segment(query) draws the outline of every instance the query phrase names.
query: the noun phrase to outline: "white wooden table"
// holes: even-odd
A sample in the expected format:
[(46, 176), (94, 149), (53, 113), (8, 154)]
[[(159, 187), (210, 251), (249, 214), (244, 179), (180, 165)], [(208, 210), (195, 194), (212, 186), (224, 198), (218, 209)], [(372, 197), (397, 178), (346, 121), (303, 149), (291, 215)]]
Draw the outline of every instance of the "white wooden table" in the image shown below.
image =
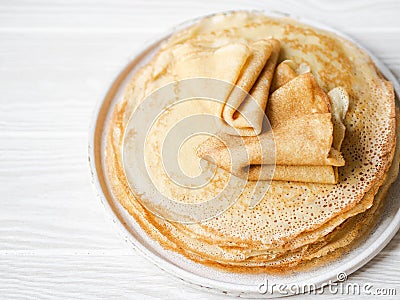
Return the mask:
[[(0, 0), (0, 278), (0, 299), (100, 299), (203, 299), (220, 298), (184, 285), (143, 258), (125, 243), (104, 211), (90, 184), (87, 159), (88, 128), (94, 106), (102, 97), (107, 87), (135, 50), (152, 37), (185, 20), (213, 12), (235, 9), (266, 9), (283, 11), (321, 21), (352, 36), (376, 54), (400, 79), (400, 0), (285, 1), (204, 1), (195, 0), (93, 1), (12, 1)], [(390, 244), (373, 260), (349, 278), (350, 282), (369, 283), (378, 288), (395, 288), (400, 295), (400, 237), (398, 233)], [(322, 297), (340, 299), (357, 298), (329, 294)]]

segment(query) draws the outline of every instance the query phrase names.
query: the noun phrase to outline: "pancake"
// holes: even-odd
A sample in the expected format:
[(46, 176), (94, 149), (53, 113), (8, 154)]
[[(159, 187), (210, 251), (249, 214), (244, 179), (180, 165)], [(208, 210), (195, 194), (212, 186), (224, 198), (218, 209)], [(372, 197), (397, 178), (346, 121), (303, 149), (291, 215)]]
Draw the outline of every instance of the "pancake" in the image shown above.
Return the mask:
[[(253, 41), (247, 41), (237, 37), (226, 37), (219, 40), (217, 44), (206, 41), (200, 44), (193, 40), (182, 44), (177, 44), (165, 49), (160, 54), (161, 63), (157, 63), (157, 77), (160, 76), (159, 72), (166, 71), (169, 75), (163, 74), (164, 79), (171, 82), (189, 78), (212, 78), (229, 83), (221, 89), (219, 97), (224, 103), (209, 102), (208, 111), (221, 117), (223, 122), (235, 128), (235, 131), (231, 130), (231, 134), (246, 135), (256, 135), (261, 132), (262, 124), (270, 86), (279, 54), (280, 46), (279, 41), (272, 39), (261, 39)], [(252, 97), (246, 97), (248, 92)], [(248, 122), (251, 117), (252, 123)]]
[[(270, 85), (271, 85), (275, 67), (279, 56), (280, 45), (279, 41), (272, 39), (267, 40), (269, 48), (267, 52), (269, 54), (267, 60), (257, 76), (243, 72), (243, 76), (238, 79), (236, 86), (242, 90), (249, 93), (254, 101), (249, 101), (249, 98), (236, 97), (231, 94), (227, 102), (231, 105), (225, 105), (222, 116), (227, 123), (235, 128), (239, 128), (242, 135), (251, 135), (252, 131), (245, 116), (250, 116), (253, 120), (252, 124), (254, 124), (255, 133), (258, 134), (261, 132), (264, 114), (263, 113), (266, 107)], [(253, 80), (242, 80), (247, 77), (248, 78), (253, 78)], [(240, 101), (234, 101), (235, 98)], [(247, 71), (249, 68), (245, 68)]]
[[(130, 213), (148, 235), (165, 248), (179, 253), (196, 262), (234, 272), (290, 271), (295, 266), (307, 265), (349, 248), (357, 236), (372, 224), (378, 206), (398, 172), (399, 153), (394, 154), (396, 139), (394, 93), (391, 84), (382, 77), (367, 54), (350, 42), (332, 33), (310, 27), (289, 19), (271, 18), (259, 13), (236, 12), (205, 18), (194, 25), (175, 34), (160, 47), (159, 51), (150, 62), (137, 72), (127, 88), (124, 98), (115, 105), (106, 128), (105, 165), (112, 193)], [(175, 80), (168, 66), (171, 62), (170, 50), (187, 44), (222, 43), (241, 44), (235, 50), (242, 59), (230, 63), (237, 63), (237, 67), (232, 67), (236, 75), (229, 80), (235, 83), (248, 57), (243, 49), (257, 41), (271, 38), (281, 41), (278, 63), (290, 60), (297, 66), (307, 65), (321, 89), (326, 93), (340, 86), (349, 94), (348, 111), (343, 121), (346, 131), (341, 147), (345, 165), (338, 168), (338, 184), (324, 184), (287, 181), (272, 181), (268, 192), (260, 191), (256, 182), (248, 181), (236, 202), (220, 215), (204, 222), (192, 224), (175, 223), (157, 217), (143, 207), (136, 194), (129, 186), (123, 169), (122, 150), (125, 129), (133, 112), (143, 99), (157, 89)], [(203, 188), (190, 192), (171, 183), (163, 172), (162, 161), (157, 150), (164, 137), (163, 132), (167, 132), (176, 120), (190, 114), (206, 112), (207, 107), (185, 105), (158, 119), (149, 141), (146, 160), (155, 185), (167, 196), (185, 203), (195, 203), (211, 197), (223, 189), (232, 174), (218, 168), (210, 184)], [(255, 208), (249, 207), (250, 198), (260, 196), (261, 200)], [(272, 91), (286, 82), (272, 83)], [(282, 72), (290, 72), (284, 62)], [(188, 157), (196, 157), (195, 153), (188, 151)], [(193, 146), (207, 139), (193, 141)], [(334, 122), (333, 126), (342, 126)]]
[[(272, 131), (267, 131), (255, 137), (242, 137), (230, 136), (223, 139), (219, 136), (213, 136), (209, 138), (197, 148), (197, 156), (215, 163), (219, 167), (237, 176), (251, 180), (277, 180), (324, 183), (337, 183), (338, 179), (336, 166), (344, 166), (344, 161), (340, 153), (341, 144), (345, 134), (345, 127), (342, 122), (348, 109), (348, 96), (345, 90), (340, 87), (334, 89), (327, 94), (318, 86), (313, 75), (308, 72), (288, 80), (280, 79), (286, 74), (282, 74), (278, 71), (274, 76), (275, 82), (284, 82), (283, 86), (275, 86), (278, 88), (271, 95), (266, 108), (266, 114), (269, 120)], [(266, 166), (264, 166), (270, 164), (277, 164), (273, 175)], [(247, 150), (245, 155), (236, 155), (243, 152), (238, 151), (243, 143)], [(282, 62), (277, 69), (286, 63)]]
[(271, 92), (273, 92), (293, 79), (298, 75), (296, 71), (296, 66), (294, 62), (290, 60), (285, 60), (280, 63), (275, 70), (271, 88)]

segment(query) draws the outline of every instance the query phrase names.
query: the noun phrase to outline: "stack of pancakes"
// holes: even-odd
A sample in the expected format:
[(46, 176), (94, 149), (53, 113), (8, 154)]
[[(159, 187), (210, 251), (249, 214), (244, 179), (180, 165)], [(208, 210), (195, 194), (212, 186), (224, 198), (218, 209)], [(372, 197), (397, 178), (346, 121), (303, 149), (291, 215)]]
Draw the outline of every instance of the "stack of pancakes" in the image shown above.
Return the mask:
[[(289, 19), (271, 18), (259, 13), (236, 12), (206, 18), (188, 28), (176, 33), (165, 42), (151, 61), (137, 72), (127, 87), (125, 97), (115, 105), (107, 126), (105, 153), (105, 165), (112, 193), (129, 212), (146, 233), (165, 248), (179, 253), (196, 262), (236, 272), (284, 271), (319, 264), (346, 251), (373, 226), (388, 189), (398, 175), (399, 151), (396, 141), (396, 125), (395, 98), (392, 85), (383, 78), (367, 54), (350, 42), (334, 34), (307, 26)], [(157, 217), (141, 205), (136, 192), (130, 189), (123, 167), (122, 154), (125, 130), (133, 112), (142, 101), (155, 90), (177, 79), (177, 72), (183, 78), (194, 76), (213, 76), (239, 85), (253, 95), (260, 105), (269, 105), (257, 93), (272, 95), (298, 78), (312, 76), (324, 94), (339, 87), (348, 93), (348, 109), (342, 120), (343, 132), (335, 137), (336, 123), (333, 128), (332, 148), (337, 140), (343, 163), (325, 164), (324, 171), (309, 166), (304, 170), (286, 166), (283, 161), (278, 176), (271, 181), (271, 186), (255, 208), (249, 206), (250, 198), (258, 193), (257, 181), (248, 180), (238, 200), (220, 215), (206, 221), (192, 224), (173, 222)], [(149, 135), (145, 160), (155, 185), (166, 197), (187, 203), (198, 203), (220, 191), (231, 175), (223, 162), (209, 185), (200, 190), (190, 191), (174, 184), (163, 171), (160, 148), (164, 135), (178, 119), (190, 114), (210, 111), (210, 107), (188, 105), (160, 119)], [(227, 50), (230, 56), (224, 63), (225, 68), (218, 68), (218, 61), (224, 59), (226, 52), (213, 53), (214, 64), (201, 69), (198, 64), (188, 68), (192, 55), (199, 57), (207, 54), (210, 48)], [(230, 71), (236, 68), (242, 69), (249, 57), (250, 50), (254, 61), (262, 62), (267, 80), (257, 85), (251, 72), (262, 73), (261, 69), (247, 67), (249, 77), (243, 72), (233, 77)], [(234, 112), (220, 107), (212, 108), (233, 126), (237, 125), (244, 136), (259, 135), (261, 128), (256, 126), (250, 131), (233, 116)], [(269, 63), (276, 74), (276, 65), (282, 65), (281, 72), (286, 75), (272, 81)], [(335, 111), (327, 106), (321, 113), (331, 113), (334, 117)], [(192, 146), (204, 145), (205, 139), (197, 139)], [(276, 44), (272, 39), (280, 42), (279, 55), (275, 55)], [(188, 147), (188, 157), (197, 155), (192, 147)], [(293, 71), (305, 65), (306, 71)], [(194, 167), (186, 160), (190, 170)], [(276, 122), (285, 118), (284, 113)], [(255, 84), (259, 89), (251, 89)]]

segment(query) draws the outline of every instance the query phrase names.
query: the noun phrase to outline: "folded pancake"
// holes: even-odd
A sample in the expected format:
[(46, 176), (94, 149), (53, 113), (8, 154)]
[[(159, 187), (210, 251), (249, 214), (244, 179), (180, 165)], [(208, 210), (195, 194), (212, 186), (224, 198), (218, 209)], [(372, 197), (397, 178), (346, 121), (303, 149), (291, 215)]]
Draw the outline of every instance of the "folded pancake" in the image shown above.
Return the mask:
[[(197, 152), (198, 156), (213, 162), (219, 167), (237, 176), (253, 180), (281, 180), (326, 183), (337, 183), (338, 179), (336, 166), (344, 166), (344, 161), (340, 153), (340, 146), (344, 137), (345, 127), (342, 122), (348, 107), (348, 96), (343, 88), (334, 89), (327, 95), (320, 87), (311, 73), (304, 73), (286, 82), (271, 95), (268, 103), (266, 112), (273, 131), (265, 132), (258, 136), (244, 137), (225, 136), (224, 141), (220, 140), (220, 137), (211, 137), (198, 147)], [(275, 76), (276, 82), (282, 82), (279, 78), (288, 76), (279, 71)], [(276, 163), (275, 172), (263, 165), (273, 165)], [(331, 112), (331, 103), (335, 105), (333, 116)], [(245, 151), (239, 151), (242, 146), (246, 147)]]
[(328, 96), (320, 87), (312, 73), (306, 73), (296, 77), (285, 84), (275, 91), (271, 96), (266, 109), (266, 113), (272, 128), (276, 128), (290, 120), (299, 116), (320, 113), (331, 113), (331, 104)]
[[(257, 13), (236, 12), (203, 19), (191, 27), (177, 33), (164, 43), (151, 61), (138, 71), (126, 89), (124, 98), (117, 102), (111, 113), (105, 134), (104, 165), (111, 194), (126, 208), (143, 231), (164, 248), (176, 252), (197, 263), (233, 272), (255, 273), (293, 270), (297, 266), (320, 264), (352, 247), (357, 237), (373, 224), (371, 220), (379, 210), (372, 209), (383, 199), (386, 190), (398, 175), (399, 151), (393, 152), (396, 141), (394, 94), (391, 84), (381, 76), (368, 55), (348, 41), (331, 33), (310, 27), (292, 20), (271, 18)], [(174, 223), (157, 217), (143, 207), (137, 195), (129, 187), (122, 165), (123, 134), (132, 113), (143, 99), (153, 91), (174, 79), (171, 68), (171, 49), (178, 45), (197, 42), (222, 45), (229, 41), (242, 42), (247, 45), (270, 36), (280, 41), (281, 47), (279, 61), (292, 60), (297, 67), (303, 63), (309, 66), (319, 86), (326, 92), (342, 86), (352, 101), (342, 122), (347, 129), (340, 149), (346, 162), (338, 171), (340, 180), (336, 185), (288, 181), (272, 181), (270, 188), (262, 197), (261, 202), (254, 208), (248, 207), (251, 197), (258, 197), (259, 189), (255, 181), (248, 181), (236, 202), (219, 216), (197, 224), (186, 224)], [(155, 185), (163, 187), (163, 192), (175, 200), (187, 203), (208, 199), (210, 193), (229, 180), (231, 174), (219, 168), (208, 186), (200, 190), (188, 192), (170, 181), (162, 173), (162, 167), (156, 145), (163, 140), (162, 130), (155, 131), (148, 144), (154, 151), (148, 152), (149, 170), (156, 181)], [(333, 131), (332, 149), (338, 147), (336, 132), (335, 114), (340, 117), (342, 110), (335, 110), (334, 100), (330, 99)], [(337, 90), (331, 94), (343, 95)], [(296, 69), (296, 77), (302, 73)], [(191, 107), (195, 111), (201, 107)]]
[(294, 62), (290, 60), (286, 60), (279, 63), (279, 64), (276, 68), (273, 79), (271, 89), (271, 93), (273, 92), (279, 88), (293, 79), (298, 75), (295, 70), (296, 66)]
[[(311, 166), (330, 165), (344, 165), (344, 161), (340, 156), (334, 157), (330, 156), (333, 132), (333, 127), (330, 113), (316, 114), (305, 115), (290, 119), (273, 131), (269, 131), (254, 137), (249, 137), (227, 136), (223, 143), (218, 137), (211, 137), (199, 146), (197, 152), (200, 157), (210, 159), (225, 170), (230, 171), (233, 165), (242, 169), (248, 166), (265, 164), (272, 165), (276, 162), (277, 165), (307, 165)], [(240, 155), (242, 145), (241, 140), (246, 148), (245, 156)]]
[[(250, 72), (251, 74), (243, 77), (248, 77), (252, 78), (251, 85), (246, 85), (242, 84), (242, 78), (239, 78), (238, 82), (236, 83), (237, 87), (249, 93), (249, 96), (243, 99), (239, 95), (235, 96), (237, 89), (235, 89), (228, 100), (223, 112), (223, 117), (226, 122), (233, 127), (239, 129), (240, 135), (245, 136), (257, 135), (261, 133), (264, 116), (264, 112), (267, 104), (269, 92), (278, 58), (280, 47), (280, 41), (273, 39), (268, 40), (269, 47), (268, 52), (268, 61), (260, 73)], [(251, 124), (255, 124), (253, 126), (249, 126), (249, 119)], [(245, 74), (249, 73), (248, 71), (244, 71)]]
[(302, 74), (310, 72), (310, 68), (307, 64), (303, 63), (298, 66), (297, 66), (295, 62), (291, 60), (284, 60), (276, 67), (271, 87), (270, 92), (271, 93), (299, 75)]
[[(199, 43), (186, 43), (174, 46), (170, 53), (173, 57), (169, 67), (172, 71), (175, 80), (179, 80), (191, 78), (212, 78), (222, 80), (231, 84), (225, 86), (222, 92), (218, 91), (216, 97), (224, 103), (212, 102), (209, 111), (222, 118), (225, 123), (235, 128), (235, 130), (231, 130), (231, 134), (246, 135), (258, 135), (261, 131), (265, 108), (267, 103), (269, 88), (271, 84), (280, 49), (280, 42), (274, 39), (261, 39), (251, 43), (245, 43), (237, 41), (229, 41), (222, 45), (212, 46)], [(252, 96), (246, 97), (248, 93)]]

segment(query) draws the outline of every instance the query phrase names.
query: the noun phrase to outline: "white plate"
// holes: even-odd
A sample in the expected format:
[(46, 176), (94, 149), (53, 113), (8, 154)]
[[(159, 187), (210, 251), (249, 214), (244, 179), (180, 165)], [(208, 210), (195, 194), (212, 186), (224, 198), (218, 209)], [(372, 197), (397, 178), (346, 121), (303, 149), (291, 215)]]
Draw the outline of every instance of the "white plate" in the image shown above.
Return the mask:
[[(260, 286), (267, 279), (270, 287), (274, 283), (291, 287), (312, 285), (311, 286), (320, 287), (330, 281), (334, 282), (338, 280), (338, 274), (350, 274), (360, 268), (378, 254), (397, 232), (400, 226), (400, 202), (398, 198), (400, 194), (399, 178), (392, 186), (379, 221), (375, 227), (359, 246), (353, 249), (350, 253), (343, 255), (336, 261), (311, 271), (303, 272), (288, 276), (235, 274), (224, 272), (195, 263), (174, 252), (165, 250), (147, 236), (129, 214), (111, 194), (106, 177), (103, 171), (103, 131), (107, 116), (113, 105), (122, 96), (125, 85), (129, 82), (136, 70), (148, 61), (157, 49), (160, 43), (174, 32), (195, 23), (198, 19), (186, 22), (175, 28), (141, 49), (115, 80), (95, 111), (90, 131), (89, 148), (89, 159), (93, 183), (104, 206), (121, 231), (123, 237), (145, 256), (162, 269), (192, 285), (212, 292), (244, 297), (258, 298), (279, 297), (285, 294), (277, 291), (272, 294), (261, 294), (259, 290)], [(400, 87), (395, 77), (384, 64), (366, 50), (370, 55), (383, 75), (393, 83), (398, 98)], [(291, 16), (292, 18), (309, 25), (334, 32), (357, 44), (354, 40), (327, 26), (301, 18)], [(263, 11), (266, 15), (277, 17), (287, 17), (287, 14)], [(290, 295), (292, 291), (287, 291)]]

